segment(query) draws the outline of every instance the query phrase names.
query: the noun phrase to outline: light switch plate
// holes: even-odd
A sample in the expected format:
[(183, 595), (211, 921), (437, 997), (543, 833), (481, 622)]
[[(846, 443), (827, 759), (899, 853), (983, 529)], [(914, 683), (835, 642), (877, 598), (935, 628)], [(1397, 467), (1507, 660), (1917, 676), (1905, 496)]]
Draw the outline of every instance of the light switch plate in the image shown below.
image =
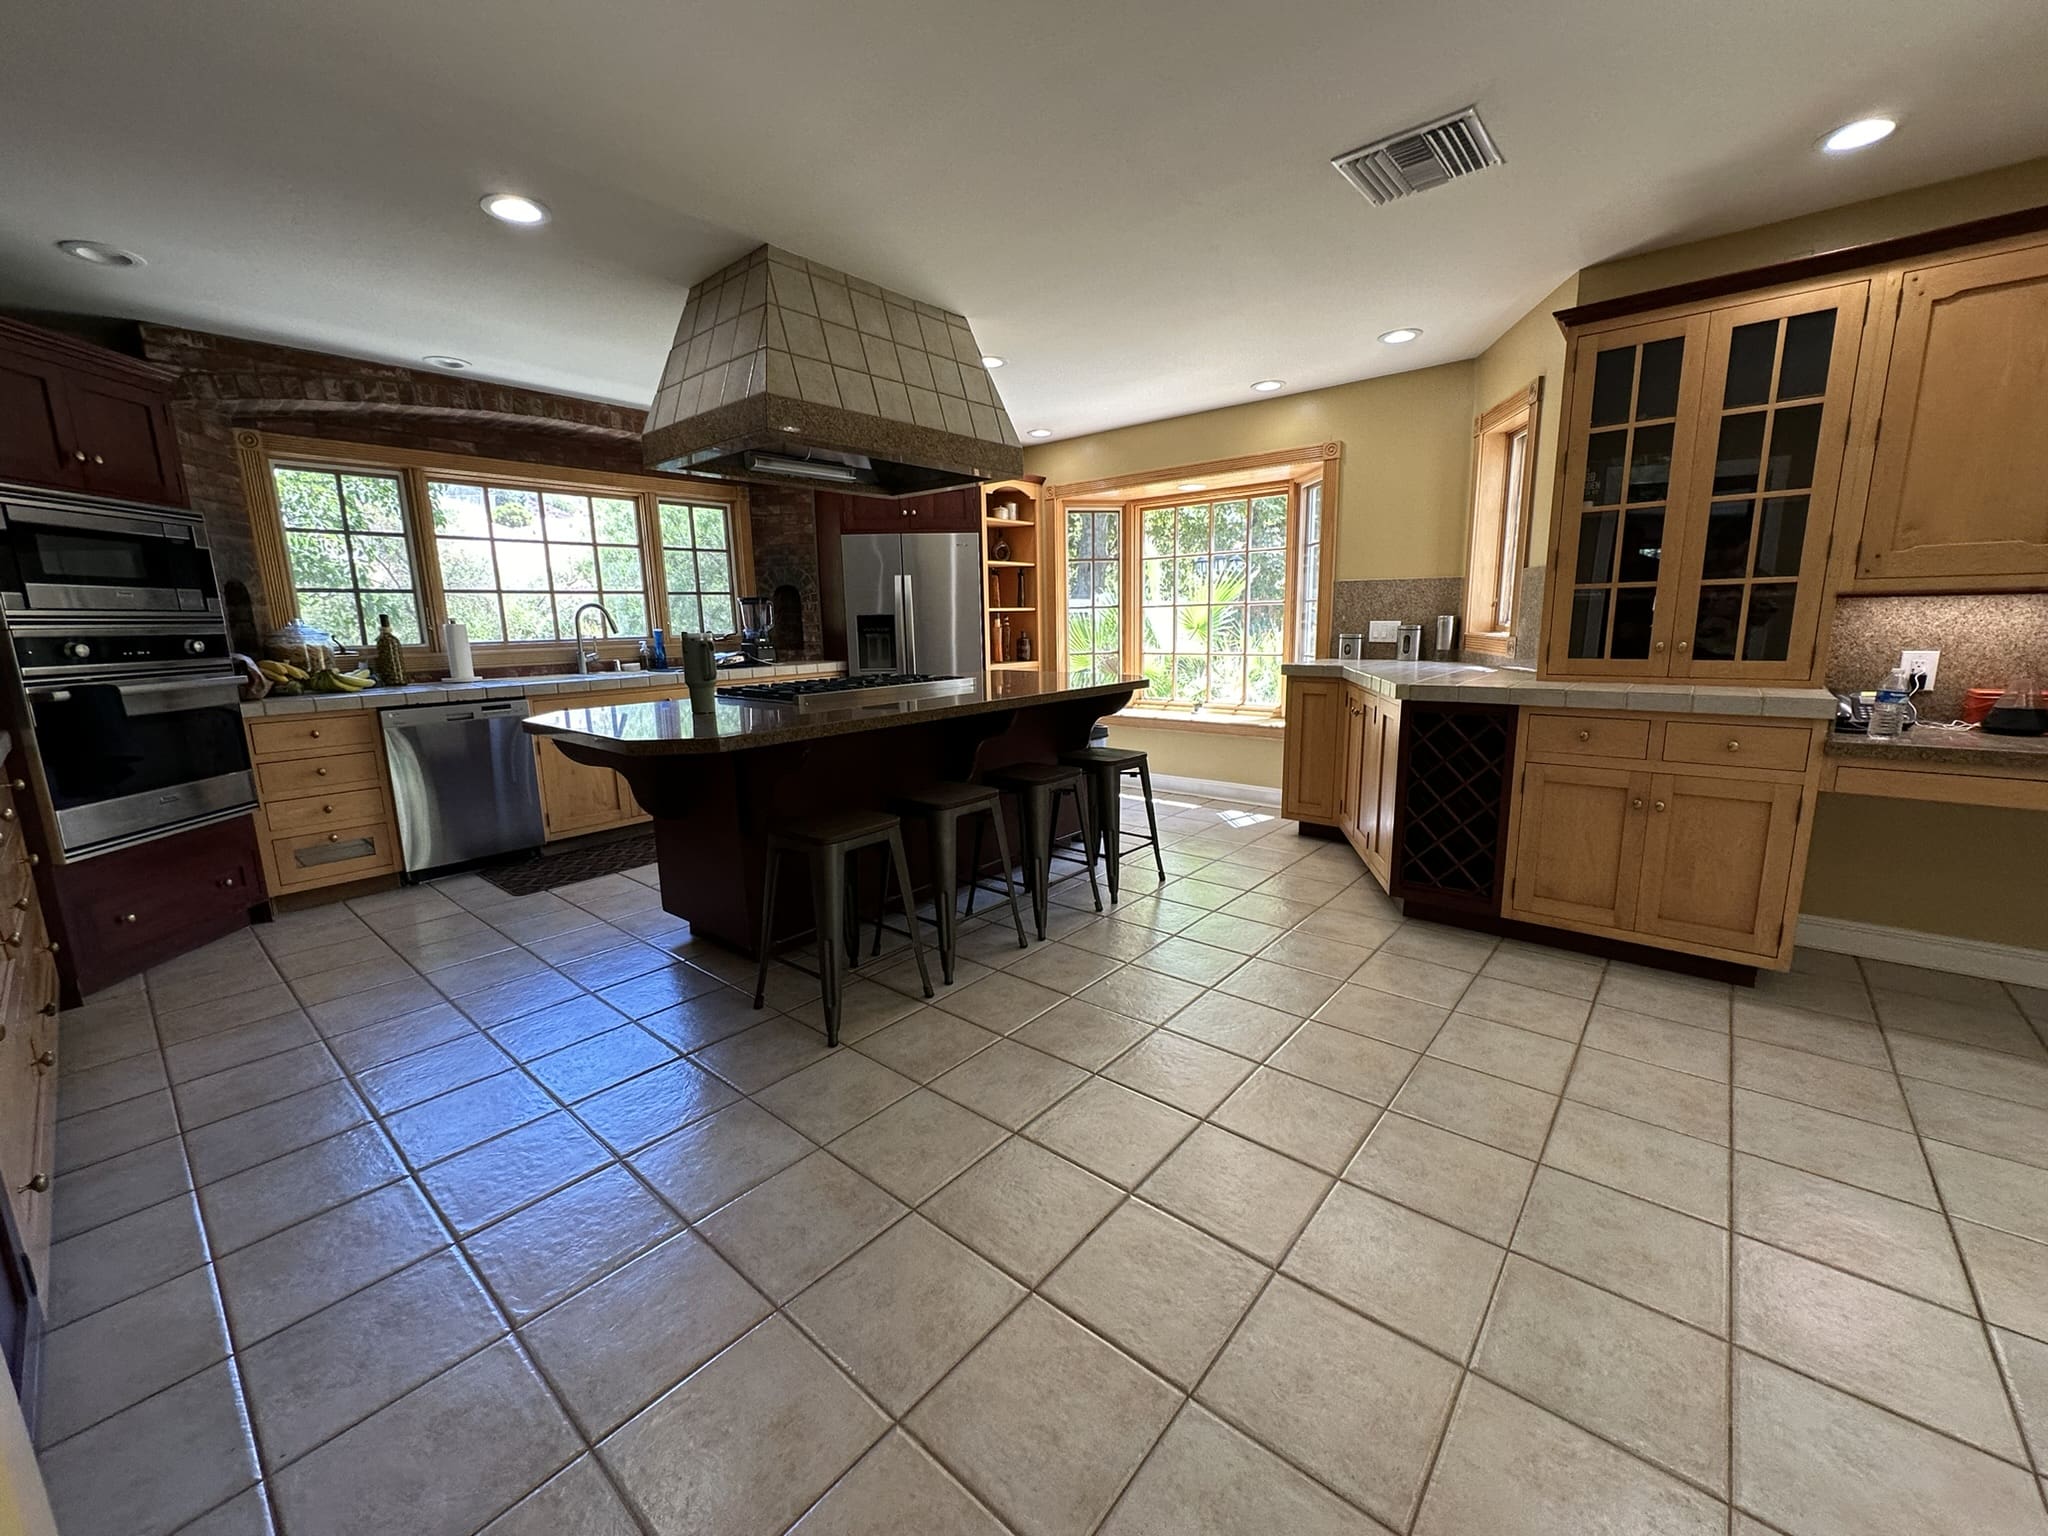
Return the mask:
[(1372, 643), (1398, 643), (1399, 620), (1368, 620), (1368, 640)]
[(1938, 671), (1940, 650), (1902, 650), (1900, 668), (1910, 678), (1913, 673), (1924, 674), (1925, 688), (1930, 690), (1934, 687)]

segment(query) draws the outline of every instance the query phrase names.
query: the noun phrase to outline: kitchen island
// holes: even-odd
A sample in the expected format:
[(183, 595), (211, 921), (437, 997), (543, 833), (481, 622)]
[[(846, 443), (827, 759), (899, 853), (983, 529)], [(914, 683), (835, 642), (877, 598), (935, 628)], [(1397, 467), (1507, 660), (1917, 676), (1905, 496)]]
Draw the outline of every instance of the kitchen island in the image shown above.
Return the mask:
[[(892, 795), (936, 780), (967, 780), (977, 772), (1022, 761), (1053, 761), (1061, 751), (1084, 746), (1094, 722), (1123, 708), (1146, 679), (1134, 675), (1077, 687), (1045, 672), (1002, 672), (964, 692), (876, 705), (850, 695), (846, 706), (799, 710), (720, 697), (707, 713), (694, 713), (687, 699), (591, 706), (528, 717), (525, 730), (552, 739), (573, 761), (617, 771), (654, 822), (663, 908), (690, 923), (694, 932), (751, 952), (756, 944), (767, 832), (778, 823), (835, 810), (885, 806)], [(774, 926), (777, 942), (809, 928), (806, 891), (785, 885)], [(914, 835), (908, 839), (915, 870), (923, 853)]]

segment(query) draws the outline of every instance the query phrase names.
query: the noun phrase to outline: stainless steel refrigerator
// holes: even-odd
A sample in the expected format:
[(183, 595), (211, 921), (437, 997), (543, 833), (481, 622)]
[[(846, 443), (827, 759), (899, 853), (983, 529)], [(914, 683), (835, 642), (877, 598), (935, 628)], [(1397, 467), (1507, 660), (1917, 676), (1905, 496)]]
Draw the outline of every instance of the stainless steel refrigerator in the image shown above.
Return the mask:
[(842, 538), (843, 581), (848, 631), (849, 669), (851, 674), (894, 673), (979, 677), (986, 665), (978, 534), (972, 533), (848, 535)]

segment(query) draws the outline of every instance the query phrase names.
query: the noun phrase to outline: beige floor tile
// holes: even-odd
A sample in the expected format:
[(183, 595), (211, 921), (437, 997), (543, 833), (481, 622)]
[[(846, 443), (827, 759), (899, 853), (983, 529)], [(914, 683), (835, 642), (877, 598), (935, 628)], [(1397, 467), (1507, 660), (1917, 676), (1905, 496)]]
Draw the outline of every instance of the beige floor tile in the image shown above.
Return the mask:
[(729, 1086), (687, 1060), (675, 1059), (575, 1103), (575, 1115), (618, 1153), (630, 1153), (732, 1102), (736, 1095)]
[(1717, 1334), (1726, 1332), (1728, 1237), (1723, 1229), (1548, 1168), (1539, 1170), (1512, 1243), (1513, 1250)]
[(388, 1116), (385, 1127), (402, 1153), (414, 1167), (424, 1167), (559, 1109), (558, 1103), (522, 1072), (509, 1070)]
[(1552, 1094), (1561, 1093), (1574, 1057), (1574, 1045), (1553, 1037), (1459, 1012), (1452, 1014), (1431, 1044), (1427, 1054)]
[(1369, 1192), (1341, 1184), (1335, 1187), (1298, 1238), (1282, 1267), (1283, 1272), (1456, 1359), (1466, 1358), (1478, 1333), (1504, 1254), (1502, 1249)]
[(1729, 1519), (1725, 1504), (1588, 1434), (1564, 1420), (1473, 1377), (1463, 1391), (1414, 1530), (1417, 1536), (1453, 1536), (1510, 1530), (1530, 1536), (1569, 1536), (1603, 1530), (1635, 1536), (1723, 1536)]
[(1511, 1234), (1536, 1165), (1528, 1160), (1394, 1112), (1382, 1117), (1344, 1174), (1345, 1180), (1496, 1243), (1505, 1243)]
[(1006, 1536), (1005, 1528), (906, 1434), (897, 1429), (880, 1441), (792, 1530), (791, 1536), (907, 1536), (910, 1532), (929, 1531), (936, 1536)]
[(1223, 915), (1263, 922), (1285, 929), (1307, 917), (1319, 908), (1320, 902), (1289, 898), (1263, 890), (1257, 890), (1238, 896), (1219, 910)]
[(1412, 1516), (1457, 1387), (1459, 1368), (1377, 1324), (1280, 1276), (1262, 1294), (1195, 1395), (1202, 1405), (1254, 1436), (1384, 1523), (1403, 1530)]
[[(626, 1016), (596, 997), (587, 994), (494, 1028), (489, 1037), (520, 1062), (532, 1061), (628, 1023)], [(334, 1044), (338, 1055), (347, 1061), (346, 1046), (378, 1031), (403, 1026), (403, 1019), (342, 1037)], [(702, 1044), (761, 1021), (747, 1008), (744, 1018), (730, 1029), (691, 1044)]]
[(60, 1531), (67, 1533), (117, 1533), (121, 1536), (167, 1536), (256, 1482), (257, 1470), (241, 1401), (229, 1364), (222, 1362), (43, 1452), (39, 1466)]
[(1141, 1536), (1169, 1532), (1179, 1536), (1258, 1536), (1283, 1532), (1290, 1536), (1384, 1536), (1385, 1529), (1196, 1404), (1184, 1406), (1101, 1529), (1102, 1536)]
[(1729, 1039), (1725, 1027), (1708, 1028), (1628, 1011), (1602, 1001), (1594, 1006), (1585, 1029), (1584, 1044), (1588, 1048), (1725, 1083), (1730, 1078)]
[(1739, 1086), (1903, 1130), (1913, 1129), (1898, 1079), (1893, 1074), (1748, 1039), (1735, 1041), (1735, 1080)]
[(348, 1297), (241, 1352), (237, 1360), (266, 1466), (274, 1471), (429, 1380), (504, 1333), (506, 1325), (477, 1280), (453, 1251), (443, 1251)]
[(1012, 1137), (932, 1197), (921, 1208), (924, 1215), (1025, 1283), (1036, 1284), (1124, 1198), (1118, 1188), (1030, 1141)]
[(1541, 1161), (1548, 1165), (1724, 1226), (1729, 1222), (1729, 1149), (1567, 1099), (1561, 1106)]
[[(641, 1027), (680, 1050), (694, 1051), (752, 1027), (760, 1018), (751, 1009), (751, 995), (729, 987), (698, 996), (640, 1019)], [(500, 1030), (497, 1037), (505, 1044), (507, 1031)]]
[(1066, 994), (1011, 975), (1004, 970), (952, 991), (940, 1002), (944, 1010), (999, 1034), (1009, 1034), (1059, 1003)]
[(1015, 1131), (1086, 1079), (1084, 1071), (1058, 1058), (1008, 1039), (997, 1042), (932, 1081), (931, 1089)]
[(637, 1536), (638, 1527), (594, 1458), (586, 1455), (537, 1489), (485, 1528), (478, 1536)]
[(1731, 991), (1728, 985), (1617, 962), (1607, 967), (1597, 997), (1597, 1003), (1642, 1015), (1718, 1030), (1728, 1022)]
[(1122, 962), (1135, 961), (1160, 943), (1160, 936), (1137, 925), (1117, 923), (1105, 918), (1087, 923), (1068, 934), (1062, 942)]
[(1416, 1065), (1390, 1106), (1398, 1112), (1531, 1159), (1540, 1151), (1557, 1102), (1556, 1097), (1436, 1058), (1425, 1058)]
[(764, 1015), (765, 1022), (697, 1051), (692, 1059), (745, 1093), (754, 1093), (830, 1054), (822, 1034), (790, 1018)]
[[(580, 1449), (573, 1431), (538, 1376), (510, 1342), (501, 1342), (430, 1381), (287, 1468), (274, 1479), (273, 1490), (288, 1529), (314, 1536), (335, 1536), (368, 1530), (404, 1529), (419, 1536), (454, 1536), (474, 1529), (571, 1461)], [(364, 1466), (377, 1467), (377, 1477), (362, 1476)]]
[(677, 1217), (622, 1165), (612, 1165), (464, 1239), (470, 1257), (515, 1324), (527, 1320), (681, 1229)]
[(1268, 1058), (1268, 1065), (1373, 1104), (1386, 1105), (1417, 1063), (1415, 1053), (1379, 1040), (1312, 1021), (1303, 1024), (1291, 1038)]
[(1134, 899), (1126, 899), (1108, 914), (1111, 920), (1140, 926), (1162, 935), (1177, 934), (1205, 915), (1204, 909), (1160, 896), (1147, 896)]
[(1240, 894), (1239, 888), (1233, 884), (1220, 883), (1204, 878), (1203, 872), (1198, 871), (1195, 875), (1170, 881), (1161, 891), (1163, 897), (1210, 912), (1217, 911)]
[(1412, 920), (1404, 923), (1383, 947), (1386, 952), (1425, 960), (1475, 975), (1496, 950), (1499, 941), (1492, 936), (1422, 920)]
[(1902, 1077), (1919, 1078), (2037, 1108), (2048, 1109), (2048, 1064), (2017, 1059), (2007, 1054), (1903, 1032), (1891, 1032), (1888, 1037), (1893, 1062)]
[(1979, 1298), (1982, 1314), (1990, 1323), (2048, 1341), (2048, 1247), (1968, 1221), (1955, 1222), (1956, 1236)]
[[(894, 988), (876, 981), (857, 977), (845, 983), (841, 998), (839, 1037), (842, 1044), (857, 1043), (926, 1005), (921, 985), (914, 980), (908, 987)], [(825, 1023), (822, 1001), (814, 996), (793, 1007), (788, 1016), (823, 1034)], [(927, 965), (933, 979), (934, 1000), (938, 997), (939, 963), (935, 950), (926, 954)], [(965, 988), (957, 986), (945, 994), (949, 1000)], [(913, 961), (911, 975), (916, 977)]]
[(1325, 1004), (1338, 991), (1339, 981), (1314, 971), (1302, 969), (1261, 956), (1246, 961), (1217, 984), (1218, 992), (1254, 1002), (1282, 1014), (1298, 1018), (1307, 1016)]
[(2021, 1425), (2031, 1447), (2037, 1469), (2048, 1457), (2048, 1343), (2000, 1328), (1990, 1329), (1993, 1350), (1999, 1361)]
[(1266, 1281), (1266, 1268), (1141, 1200), (1121, 1205), (1041, 1286), (1041, 1293), (1184, 1389), (1193, 1386)]
[(1104, 1079), (1094, 1077), (1031, 1123), (1024, 1132), (1034, 1140), (1123, 1188), (1133, 1188), (1171, 1152), (1197, 1123), (1193, 1116)]
[(1889, 1031), (1904, 1031), (2016, 1055), (2037, 1061), (2048, 1055), (2048, 1050), (2010, 1000), (2002, 999), (1991, 1007), (1978, 1007), (1952, 997), (1933, 998), (1878, 990), (1873, 994), (1880, 1023)]
[(1729, 1091), (1725, 1083), (1582, 1046), (1564, 1096), (1701, 1139), (1726, 1145), (1729, 1135)]
[(1185, 936), (1195, 941), (1235, 951), (1248, 956), (1256, 954), (1289, 931), (1284, 925), (1219, 911), (1210, 913), (1184, 929)]
[(314, 1043), (172, 1087), (182, 1125), (188, 1131), (285, 1098), (342, 1077), (341, 1068), (323, 1043)]
[(754, 1100), (817, 1142), (827, 1142), (858, 1124), (914, 1090), (916, 1083), (860, 1053), (843, 1050), (762, 1090)]
[(1494, 1382), (1680, 1476), (1725, 1496), (1728, 1472), (1728, 1347), (1726, 1342), (1517, 1255), (1509, 1257), (1472, 1368)]
[(1948, 1222), (1939, 1213), (1773, 1162), (1738, 1154), (1735, 1172), (1735, 1230), (1807, 1257), (1965, 1312), (1975, 1310)]
[(1201, 986), (1211, 986), (1244, 963), (1245, 956), (1237, 951), (1201, 943), (1191, 938), (1176, 936), (1164, 939), (1134, 962), (1139, 967), (1161, 973)]
[(1458, 1003), (1458, 1012), (1510, 1025), (1568, 1042), (1576, 1042), (1582, 1035), (1591, 1007), (1587, 1001), (1483, 974), (1466, 991)]
[(1371, 947), (1296, 929), (1286, 934), (1263, 949), (1258, 957), (1320, 974), (1342, 982), (1372, 953)]
[(37, 1426), (38, 1439), (46, 1446), (61, 1441), (228, 1357), (228, 1338), (211, 1270), (201, 1267), (43, 1335), (43, 1392)]
[(1917, 1137), (1793, 1102), (1738, 1089), (1734, 1097), (1735, 1144), (1738, 1150), (1932, 1209), (1938, 1202)]
[(1737, 996), (1734, 1000), (1734, 1030), (1735, 1036), (1829, 1057), (1878, 1070), (1891, 1070), (1882, 1032), (1871, 1024), (1786, 1005), (1761, 997)]
[(996, 1034), (936, 1008), (920, 1006), (901, 1019), (857, 1042), (860, 1053), (919, 1083), (927, 1082), (1000, 1038)]
[(1979, 1536), (1994, 1531), (2013, 1536), (2041, 1536), (2048, 1528), (2039, 1489), (2027, 1472), (1739, 1349), (1735, 1369), (1734, 1502), (1780, 1528), (1804, 1536)]
[(1341, 1173), (1379, 1115), (1375, 1106), (1270, 1067), (1260, 1067), (1210, 1117), (1212, 1122), (1333, 1175)]
[(1179, 976), (1136, 964), (1121, 968), (1079, 993), (1080, 1001), (1158, 1026), (1203, 994), (1203, 987)]
[(268, 1499), (263, 1488), (249, 1488), (180, 1530), (179, 1536), (274, 1536)]
[[(444, 1001), (443, 995), (424, 978), (416, 976), (310, 1006), (307, 1012), (323, 1035), (331, 1037), (430, 1008)], [(462, 1011), (475, 1022), (485, 1026), (570, 996), (576, 989), (563, 978), (544, 976), (514, 984), (509, 992), (475, 994), (463, 1000)]]
[(1921, 1136), (1931, 1141), (1942, 1141), (2048, 1170), (2048, 1111), (1920, 1080), (1907, 1080), (1905, 1086)]
[(375, 1126), (364, 1125), (201, 1187), (200, 1200), (211, 1248), (216, 1257), (232, 1252), (302, 1220), (405, 1177), (405, 1168), (385, 1137)]
[[(103, 1067), (63, 1072), (64, 1092), (59, 1111), (66, 1116), (132, 1095), (109, 1088), (101, 1098), (86, 1090), (90, 1080), (109, 1081), (104, 1075), (124, 1066), (135, 1072), (139, 1061), (158, 1067), (157, 1079), (144, 1084), (141, 1091), (162, 1087), (165, 1072), (173, 1082), (186, 1082), (314, 1042), (319, 1038), (302, 1011), (293, 1011), (168, 1048), (158, 1064), (153, 1051), (146, 1057), (130, 1057)], [(456, 1014), (455, 1018), (466, 1030), (470, 1027)]]
[[(448, 1041), (377, 1066), (357, 1070), (357, 1082), (366, 1099), (381, 1113), (389, 1114), (513, 1067), (513, 1059), (487, 1036), (469, 1025), (465, 1032)], [(375, 1026), (379, 1033), (388, 1026)]]
[(334, 1038), (328, 1045), (345, 1070), (358, 1075), (413, 1054), (481, 1032), (453, 1007), (444, 1004)]
[[(164, 1045), (169, 1046), (299, 1010), (299, 1002), (288, 986), (281, 982), (273, 982), (230, 995), (212, 995), (187, 1006), (160, 1008), (156, 1015), (157, 1031)], [(419, 982), (417, 990), (426, 993), (413, 1007), (422, 1007), (441, 1000), (431, 987)]]
[(1271, 1264), (1277, 1263), (1331, 1185), (1331, 1178), (1257, 1144), (1210, 1126), (1201, 1126), (1138, 1188), (1139, 1195)]
[[(59, 1120), (56, 1132), (55, 1172), (60, 1176), (177, 1136), (180, 1127), (171, 1092), (167, 1089)], [(368, 1118), (359, 1108), (360, 1118)]]
[(1450, 1013), (1448, 1009), (1363, 986), (1345, 984), (1312, 1015), (1317, 1022), (1398, 1045), (1412, 1051), (1424, 1051)]
[(2048, 1170), (1931, 1140), (1925, 1147), (1946, 1207), (1953, 1215), (2041, 1242), (2048, 1242)]
[(1070, 996), (1081, 991), (1118, 968), (1119, 961), (1086, 948), (1055, 940), (1038, 946), (1007, 969), (1008, 974)]
[(904, 1209), (902, 1203), (822, 1151), (793, 1164), (696, 1225), (699, 1232), (730, 1262), (778, 1303), (785, 1302), (889, 1225)]
[(1978, 1320), (1745, 1238), (1737, 1238), (1735, 1260), (1735, 1338), (1745, 1348), (2013, 1461), (2026, 1460), (2001, 1381)]
[(675, 1050), (635, 1024), (625, 1024), (528, 1062), (526, 1070), (565, 1103), (576, 1103), (676, 1059)]
[(611, 1153), (574, 1118), (565, 1112), (544, 1117), (470, 1149), (420, 1172), (420, 1184), (458, 1235), (469, 1234), (593, 1172), (612, 1160)]
[(1142, 1041), (1103, 1070), (1102, 1075), (1194, 1115), (1209, 1114), (1255, 1067), (1252, 1061), (1162, 1029)]
[(52, 1237), (58, 1243), (187, 1192), (191, 1187), (191, 1175), (180, 1145), (175, 1140), (146, 1146), (66, 1175), (52, 1213)]
[(658, 1530), (719, 1532), (723, 1536), (771, 1536), (782, 1531), (844, 1473), (889, 1428), (886, 1418), (786, 1320), (773, 1316), (605, 1440), (598, 1453), (630, 1499)]
[(1596, 994), (1606, 966), (1601, 961), (1514, 940), (1504, 941), (1481, 969), (1481, 977), (1544, 990), (1589, 1003)]
[[(1845, 1020), (1872, 1023), (1876, 1018), (1868, 989), (1850, 956), (1831, 956), (1831, 961), (1848, 963), (1848, 970), (1833, 968), (1826, 974), (1799, 969), (1798, 959), (1793, 970), (1785, 972), (1759, 971), (1753, 991), (1755, 1000), (1780, 1007), (1829, 1014)], [(1745, 999), (1739, 989), (1735, 999), (1739, 1009)]]
[(1218, 991), (1210, 991), (1173, 1016), (1164, 1027), (1255, 1061), (1263, 1060), (1301, 1026), (1302, 1016)]
[(1004, 1139), (1004, 1128), (929, 1090), (918, 1090), (835, 1140), (831, 1152), (905, 1203), (916, 1205)]
[[(211, 1182), (369, 1121), (369, 1111), (350, 1084), (335, 1081), (200, 1129), (184, 1138), (186, 1153), (195, 1181)], [(64, 1125), (59, 1127), (59, 1170), (63, 1171)]]
[(893, 1415), (906, 1412), (1011, 1310), (1024, 1289), (925, 1219), (912, 1214), (850, 1257), (788, 1304), (788, 1314)]
[[(1352, 983), (1447, 1009), (1454, 1007), (1473, 979), (1473, 973), (1382, 947), (1351, 976)], [(1388, 941), (1389, 946), (1400, 941), (1400, 935)]]
[[(120, 1103), (165, 1089), (170, 1083), (163, 1058), (153, 1052), (62, 1076), (64, 1091), (58, 1114), (62, 1118)], [(309, 1026), (290, 1016), (223, 1033), (239, 1037), (246, 1030), (268, 1031), (279, 1025), (313, 1039)], [(235, 1067), (273, 1052), (257, 1049), (252, 1056), (245, 1053), (238, 1047), (228, 1052), (218, 1068)], [(194, 1047), (207, 1045), (215, 1036), (193, 1043)]]
[(1093, 1072), (1151, 1032), (1152, 1025), (1071, 998), (1024, 1026), (1012, 1038), (1016, 1041)]

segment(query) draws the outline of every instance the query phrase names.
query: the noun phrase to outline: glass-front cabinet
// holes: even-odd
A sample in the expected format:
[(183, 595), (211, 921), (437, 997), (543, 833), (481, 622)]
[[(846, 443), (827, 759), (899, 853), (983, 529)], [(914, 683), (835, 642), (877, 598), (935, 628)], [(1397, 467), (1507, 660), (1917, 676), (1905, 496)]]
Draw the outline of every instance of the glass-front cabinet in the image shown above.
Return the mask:
[(1698, 681), (1775, 682), (1808, 680), (1816, 669), (1815, 644), (1867, 284), (1855, 284), (1577, 336), (1544, 659), (1548, 676), (1685, 677)]

